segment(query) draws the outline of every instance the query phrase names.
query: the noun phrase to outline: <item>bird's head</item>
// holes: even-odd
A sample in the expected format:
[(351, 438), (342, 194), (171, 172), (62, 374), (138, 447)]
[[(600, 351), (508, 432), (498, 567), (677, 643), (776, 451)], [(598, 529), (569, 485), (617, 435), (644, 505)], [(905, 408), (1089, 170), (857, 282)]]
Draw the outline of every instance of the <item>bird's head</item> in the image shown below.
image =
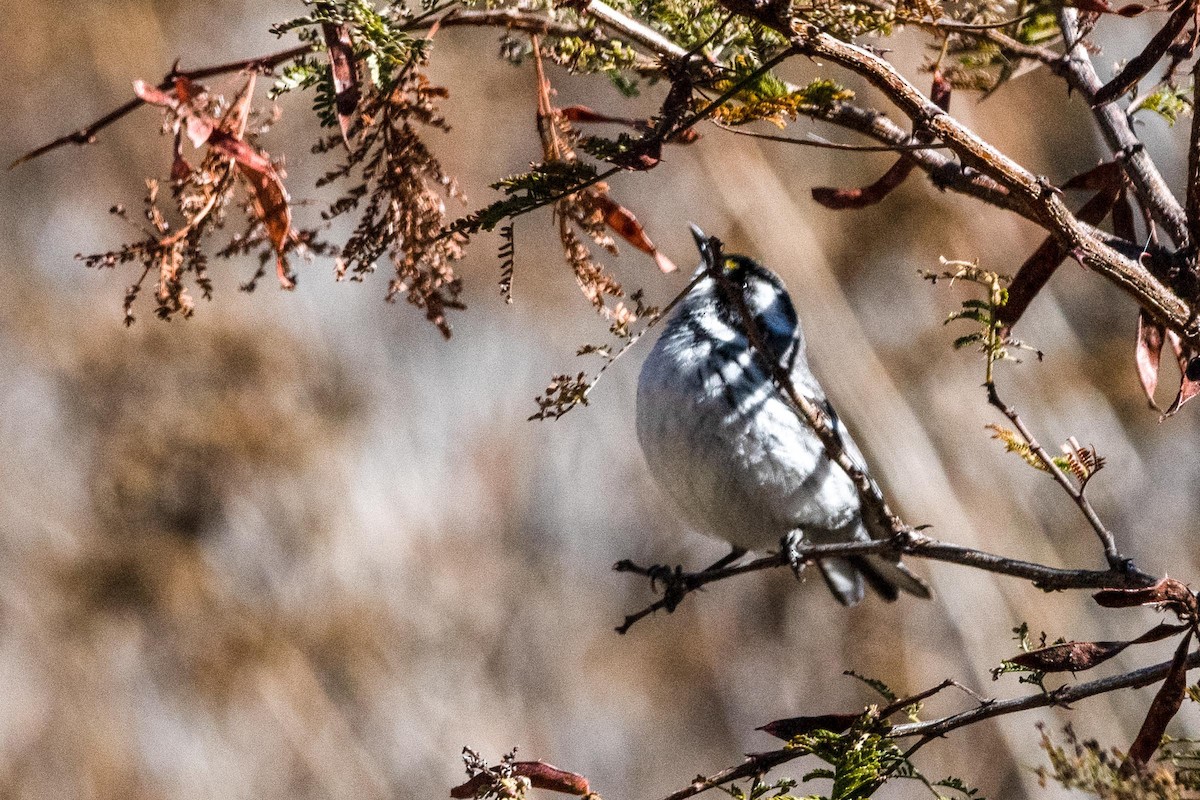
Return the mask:
[[(691, 230), (701, 255), (701, 268), (711, 279), (713, 296), (721, 317), (736, 328), (743, 328), (743, 315), (748, 312), (769, 340), (769, 347), (784, 346), (799, 336), (799, 324), (792, 302), (782, 281), (772, 270), (749, 256), (724, 253), (722, 242), (716, 237), (710, 237), (693, 224)], [(738, 297), (746, 308), (739, 308)]]

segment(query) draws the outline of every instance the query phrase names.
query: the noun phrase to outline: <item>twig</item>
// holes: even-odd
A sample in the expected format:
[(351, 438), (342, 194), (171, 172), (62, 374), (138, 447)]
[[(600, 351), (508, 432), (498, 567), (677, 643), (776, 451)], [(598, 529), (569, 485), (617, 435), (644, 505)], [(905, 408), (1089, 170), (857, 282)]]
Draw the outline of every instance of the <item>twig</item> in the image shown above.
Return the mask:
[(1113, 534), (1106, 528), (1091, 505), (1082, 487), (1076, 487), (1045, 450), (1036, 440), (1015, 409), (1009, 406), (1002, 401), (993, 382), (986, 383), (989, 403), (1000, 411), (1013, 424), (1048, 472), (1073, 500), (1083, 514), (1101, 542), (1111, 570), (1121, 572), (1133, 568), (1130, 560), (1120, 554), (1117, 548)]
[[(928, 740), (942, 736), (956, 729), (991, 718), (1032, 709), (1053, 706), (1064, 706), (1072, 702), (1121, 689), (1145, 687), (1162, 680), (1171, 669), (1171, 661), (1161, 663), (1122, 674), (1071, 685), (1066, 685), (1050, 691), (1002, 701), (991, 699), (981, 702), (976, 708), (931, 721), (900, 725), (893, 728), (889, 735), (894, 738), (918, 736)], [(1200, 666), (1200, 652), (1194, 652), (1187, 658), (1188, 669)]]
[[(266, 56), (247, 59), (191, 70), (172, 69), (157, 88), (163, 92), (172, 89), (176, 78), (199, 80), (218, 75), (254, 69), (268, 71), (281, 64), (313, 51), (314, 45), (306, 44)], [(85, 145), (94, 143), (99, 132), (144, 105), (145, 101), (140, 98), (135, 98), (80, 129), (39, 147), (13, 161), (9, 166), (10, 170), (22, 164), (68, 144)]]
[(582, 7), (581, 12), (592, 17), (603, 26), (656, 54), (682, 61), (689, 60), (689, 52), (650, 27), (618, 11), (600, 0), (589, 0)]

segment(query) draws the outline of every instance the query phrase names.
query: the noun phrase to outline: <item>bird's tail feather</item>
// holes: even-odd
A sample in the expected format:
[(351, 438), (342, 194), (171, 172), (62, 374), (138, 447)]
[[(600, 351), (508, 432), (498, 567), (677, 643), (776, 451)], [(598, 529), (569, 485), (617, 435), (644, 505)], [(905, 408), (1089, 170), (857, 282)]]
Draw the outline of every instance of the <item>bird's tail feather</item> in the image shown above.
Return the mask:
[(869, 585), (887, 601), (894, 601), (902, 591), (922, 599), (929, 599), (933, 596), (930, 587), (919, 577), (913, 573), (900, 561), (877, 555), (868, 555), (853, 559), (854, 565), (863, 575)]
[(845, 606), (855, 606), (864, 599), (866, 585), (888, 602), (896, 601), (901, 591), (927, 600), (932, 596), (929, 586), (921, 579), (908, 570), (905, 565), (882, 556), (869, 555), (844, 558), (821, 559), (818, 564), (822, 577), (837, 600)]
[(830, 590), (838, 601), (846, 606), (853, 606), (861, 602), (865, 594), (864, 571), (859, 570), (851, 559), (845, 558), (830, 558), (819, 560), (818, 565), (822, 576)]

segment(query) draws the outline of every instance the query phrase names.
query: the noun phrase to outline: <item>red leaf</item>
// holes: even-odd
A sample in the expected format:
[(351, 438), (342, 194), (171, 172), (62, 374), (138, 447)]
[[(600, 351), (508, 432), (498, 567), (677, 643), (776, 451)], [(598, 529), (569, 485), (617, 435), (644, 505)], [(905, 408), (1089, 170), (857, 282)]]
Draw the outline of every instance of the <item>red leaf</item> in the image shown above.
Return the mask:
[(169, 93), (149, 84), (139, 78), (138, 80), (133, 81), (134, 94), (148, 104), (173, 108), (177, 107), (178, 103), (177, 98)]
[(322, 22), (323, 37), (328, 50), (335, 93), (335, 108), (343, 139), (348, 145), (355, 114), (361, 95), (361, 88), (359, 83), (349, 25)]
[(1089, 669), (1116, 655), (1128, 646), (1129, 642), (1067, 642), (1020, 654), (1008, 660), (1021, 666), (1046, 672), (1080, 671)]
[(1192, 637), (1190, 630), (1177, 648), (1169, 671), (1162, 685), (1156, 694), (1145, 719), (1129, 751), (1126, 763), (1141, 767), (1148, 763), (1159, 746), (1166, 728), (1180, 708), (1187, 689), (1186, 664)]
[(1074, 189), (1100, 191), (1105, 190), (1119, 190), (1124, 184), (1124, 169), (1121, 161), (1112, 161), (1102, 163), (1091, 169), (1074, 176), (1062, 185), (1064, 189)]
[[(543, 762), (513, 762), (513, 775), (527, 777), (533, 787), (562, 793), (582, 796), (591, 792), (587, 779), (579, 774), (565, 771)], [(476, 797), (478, 793), (496, 780), (496, 776), (489, 773), (478, 773), (468, 781), (451, 789), (449, 795), (457, 800), (465, 800)]]
[(650, 127), (645, 120), (612, 116), (603, 114), (583, 105), (574, 105), (561, 108), (560, 112), (566, 120), (573, 122), (620, 124), (639, 131), (646, 131)]
[(1151, 407), (1157, 409), (1154, 399), (1155, 390), (1157, 385), (1161, 351), (1164, 343), (1164, 326), (1154, 322), (1144, 310), (1139, 313), (1136, 352), (1136, 365), (1140, 381)]
[(532, 762), (514, 762), (514, 774), (529, 778), (533, 787), (562, 793), (582, 796), (590, 792), (589, 783), (585, 777), (576, 773), (565, 771), (540, 761)]
[(900, 159), (875, 182), (865, 187), (848, 188), (814, 187), (811, 191), (812, 199), (826, 208), (838, 210), (863, 208), (878, 203), (904, 182), (913, 169), (913, 163), (906, 159)]
[(674, 272), (678, 268), (664, 255), (660, 253), (646, 234), (643, 227), (630, 210), (612, 200), (606, 193), (596, 193), (594, 200), (604, 218), (605, 224), (634, 247), (652, 256), (662, 272), (667, 273)]
[(1113, 230), (1116, 235), (1130, 242), (1135, 242), (1135, 234), (1133, 210), (1129, 198), (1128, 190), (1122, 189), (1112, 210), (1112, 216)]

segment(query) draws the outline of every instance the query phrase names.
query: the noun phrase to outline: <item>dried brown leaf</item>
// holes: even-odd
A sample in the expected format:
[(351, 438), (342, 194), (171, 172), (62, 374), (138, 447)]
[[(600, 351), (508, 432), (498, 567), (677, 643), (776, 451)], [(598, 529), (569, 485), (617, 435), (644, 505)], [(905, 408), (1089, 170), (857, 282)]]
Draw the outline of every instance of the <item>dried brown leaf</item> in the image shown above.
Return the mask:
[(1105, 589), (1094, 593), (1093, 598), (1099, 605), (1109, 608), (1123, 608), (1150, 605), (1158, 605), (1181, 616), (1195, 618), (1197, 609), (1197, 598), (1181, 581), (1165, 577), (1153, 586), (1129, 589)]
[(1144, 310), (1139, 315), (1135, 358), (1138, 376), (1151, 407), (1157, 409), (1154, 396), (1157, 385), (1161, 351), (1164, 343), (1165, 327), (1154, 321)]
[(804, 735), (819, 730), (829, 731), (835, 733), (842, 733), (849, 729), (862, 714), (842, 713), (794, 717), (773, 721), (756, 729), (788, 742), (796, 736)]
[(1200, 393), (1200, 380), (1197, 380), (1190, 367), (1195, 355), (1190, 349), (1186, 348), (1176, 331), (1168, 330), (1166, 335), (1176, 356), (1181, 376), (1179, 389), (1175, 399), (1169, 408), (1162, 415), (1162, 419), (1172, 416), (1188, 401)]
[(1019, 654), (1008, 660), (1015, 664), (1043, 672), (1077, 672), (1092, 668), (1115, 656), (1131, 645), (1157, 641), (1173, 636), (1188, 630), (1187, 626), (1163, 624), (1157, 626), (1136, 639), (1124, 641), (1080, 642), (1075, 641), (1056, 644)]
[(1161, 743), (1166, 727), (1179, 710), (1187, 690), (1186, 665), (1193, 633), (1189, 632), (1182, 640), (1177, 648), (1169, 671), (1162, 685), (1156, 694), (1145, 719), (1128, 753), (1126, 764), (1141, 767), (1148, 763)]
[[(1012, 326), (1019, 320), (1032, 301), (1041, 291), (1069, 253), (1056, 237), (1050, 235), (1020, 267), (1008, 290), (1008, 301), (1000, 308), (997, 316), (1007, 326)], [(1097, 224), (1104, 219), (1117, 201), (1120, 191), (1120, 184), (1107, 186), (1087, 201), (1076, 214), (1076, 218), (1093, 225)], [(1092, 188), (1093, 178), (1089, 176), (1110, 174), (1106, 164), (1075, 177), (1081, 182), (1079, 188)]]
[(602, 214), (606, 225), (614, 232), (634, 247), (652, 256), (662, 272), (667, 273), (674, 272), (677, 268), (665, 255), (661, 254), (646, 234), (642, 225), (630, 210), (614, 201), (607, 193), (598, 193), (594, 201)]
[[(813, 200), (825, 207), (836, 210), (857, 209), (866, 207), (880, 202), (903, 183), (914, 168), (915, 164), (910, 158), (900, 157), (876, 182), (864, 187), (852, 188), (814, 187), (811, 191)], [(948, 110), (953, 86), (939, 69), (933, 72), (930, 99), (943, 110)], [(927, 142), (932, 138), (926, 133), (919, 131), (914, 135), (918, 141)]]
[(357, 109), (362, 93), (356, 66), (350, 29), (349, 25), (324, 22), (322, 26), (322, 32), (329, 56), (335, 93), (335, 108), (343, 139), (348, 147)]

